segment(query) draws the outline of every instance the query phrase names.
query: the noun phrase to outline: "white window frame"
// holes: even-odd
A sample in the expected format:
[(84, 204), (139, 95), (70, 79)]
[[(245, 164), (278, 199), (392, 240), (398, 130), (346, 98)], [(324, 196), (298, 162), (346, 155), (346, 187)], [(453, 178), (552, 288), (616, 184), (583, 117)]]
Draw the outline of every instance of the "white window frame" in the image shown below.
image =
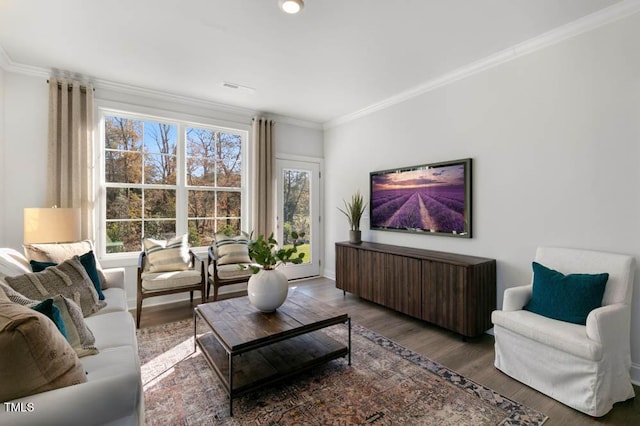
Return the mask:
[[(177, 129), (177, 153), (176, 160), (179, 165), (179, 172), (176, 177), (176, 234), (186, 233), (188, 229), (188, 190), (199, 190), (198, 186), (186, 187), (186, 158), (185, 139), (186, 129), (191, 127), (209, 129), (237, 134), (241, 136), (241, 159), (242, 163), (240, 192), (241, 196), (241, 216), (242, 230), (248, 232), (252, 227), (250, 214), (251, 210), (248, 186), (250, 174), (250, 153), (249, 138), (250, 126), (244, 123), (238, 123), (181, 113), (120, 103), (108, 102), (96, 102), (96, 119), (99, 131), (95, 135), (96, 139), (94, 143), (95, 151), (94, 159), (95, 169), (95, 197), (96, 201), (95, 218), (95, 249), (99, 258), (109, 260), (137, 258), (138, 254), (133, 252), (115, 253), (106, 253), (106, 192), (105, 169), (105, 116), (114, 116), (142, 120), (152, 121), (175, 125)], [(153, 188), (153, 183), (144, 187)]]

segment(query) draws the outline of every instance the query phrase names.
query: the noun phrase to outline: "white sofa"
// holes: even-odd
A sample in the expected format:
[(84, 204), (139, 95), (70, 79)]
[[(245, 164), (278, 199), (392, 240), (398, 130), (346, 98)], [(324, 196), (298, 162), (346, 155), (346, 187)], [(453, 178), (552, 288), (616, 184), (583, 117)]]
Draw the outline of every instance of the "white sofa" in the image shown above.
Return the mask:
[[(144, 402), (135, 326), (132, 315), (128, 312), (124, 287), (124, 268), (103, 269), (107, 282), (103, 289), (107, 306), (84, 320), (95, 336), (98, 354), (79, 358), (87, 374), (88, 382), (32, 395), (8, 402), (15, 403), (23, 403), (24, 412), (7, 411), (5, 403), (0, 409), (0, 424), (14, 425), (132, 425), (144, 424)], [(22, 254), (12, 249), (0, 248), (0, 279), (31, 272), (28, 261)]]
[(633, 287), (635, 267), (633, 257), (619, 254), (564, 248), (539, 247), (534, 261), (565, 274), (584, 273), (588, 274), (609, 273), (601, 307), (594, 309), (588, 314), (585, 325), (576, 324), (545, 317), (523, 309), (532, 296), (532, 285), (510, 288), (505, 291), (502, 310), (494, 311), (492, 315), (495, 339), (495, 366), (508, 375), (533, 388), (575, 409), (595, 417), (602, 416), (612, 409), (614, 403), (635, 397), (630, 378), (630, 305)]

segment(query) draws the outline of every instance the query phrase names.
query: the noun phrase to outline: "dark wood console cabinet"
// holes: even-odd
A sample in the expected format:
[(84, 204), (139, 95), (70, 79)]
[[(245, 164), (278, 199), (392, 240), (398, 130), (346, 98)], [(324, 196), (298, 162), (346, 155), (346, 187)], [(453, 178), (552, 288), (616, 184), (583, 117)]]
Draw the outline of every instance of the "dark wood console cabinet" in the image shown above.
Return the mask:
[(456, 332), (465, 337), (476, 337), (492, 327), (491, 312), (496, 309), (496, 260), (486, 258), (367, 242), (356, 244), (339, 241), (336, 245), (336, 287), (365, 299)]

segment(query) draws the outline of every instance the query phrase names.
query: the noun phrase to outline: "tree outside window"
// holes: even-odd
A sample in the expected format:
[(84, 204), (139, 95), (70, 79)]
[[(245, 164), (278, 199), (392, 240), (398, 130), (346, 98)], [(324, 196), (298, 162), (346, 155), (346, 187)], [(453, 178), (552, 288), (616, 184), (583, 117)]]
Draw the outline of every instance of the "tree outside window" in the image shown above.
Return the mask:
[[(176, 234), (176, 229), (187, 229), (191, 246), (207, 246), (217, 231), (237, 232), (241, 229), (242, 177), (242, 136), (231, 131), (205, 127), (189, 127), (185, 125), (110, 115), (104, 119), (104, 159), (105, 205), (106, 253), (141, 251), (142, 237), (161, 238)], [(179, 205), (187, 206), (187, 212), (176, 211)], [(185, 197), (184, 202), (179, 202), (180, 197)], [(177, 155), (180, 148), (184, 155)]]

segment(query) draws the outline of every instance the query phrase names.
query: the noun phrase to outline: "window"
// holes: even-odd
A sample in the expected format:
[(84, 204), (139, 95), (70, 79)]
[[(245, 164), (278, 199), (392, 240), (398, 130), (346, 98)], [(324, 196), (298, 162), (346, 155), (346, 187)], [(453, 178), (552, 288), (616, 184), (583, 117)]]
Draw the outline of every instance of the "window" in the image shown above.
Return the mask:
[(245, 198), (243, 170), (246, 135), (247, 131), (152, 118), (122, 113), (102, 111), (104, 159), (103, 175), (104, 195), (104, 253), (140, 252), (142, 237), (162, 238), (171, 235), (188, 232), (191, 247), (208, 246), (217, 231), (237, 232), (242, 229)]

